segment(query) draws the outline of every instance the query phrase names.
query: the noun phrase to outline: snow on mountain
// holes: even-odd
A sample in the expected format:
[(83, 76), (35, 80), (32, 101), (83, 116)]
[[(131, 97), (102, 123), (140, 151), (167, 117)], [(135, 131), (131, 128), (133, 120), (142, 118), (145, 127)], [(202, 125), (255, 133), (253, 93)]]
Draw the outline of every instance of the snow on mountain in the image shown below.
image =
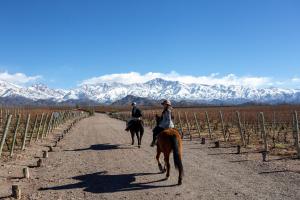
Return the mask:
[(0, 81), (0, 97), (14, 97), (12, 96), (19, 97), (23, 97), (34, 100), (40, 100), (53, 99), (58, 100), (66, 95), (66, 91), (61, 89), (51, 89), (46, 86), (47, 85), (40, 84), (36, 84), (29, 87), (24, 87), (20, 86), (10, 83), (2, 81)]
[(51, 89), (42, 84), (36, 84), (29, 87), (20, 86), (6, 82), (0, 80), (0, 97), (12, 97), (16, 96), (23, 97), (34, 100), (52, 100), (56, 102), (62, 102), (70, 100), (90, 100), (102, 103), (111, 103), (121, 99), (129, 95), (156, 100), (165, 99), (169, 99), (177, 101), (214, 102), (234, 103), (235, 104), (250, 102), (265, 103), (300, 103), (300, 89), (264, 88), (260, 89), (235, 85), (226, 86), (226, 85), (187, 84), (176, 81), (169, 81), (158, 78), (144, 83), (129, 84), (115, 83), (86, 84), (70, 90), (55, 89)]

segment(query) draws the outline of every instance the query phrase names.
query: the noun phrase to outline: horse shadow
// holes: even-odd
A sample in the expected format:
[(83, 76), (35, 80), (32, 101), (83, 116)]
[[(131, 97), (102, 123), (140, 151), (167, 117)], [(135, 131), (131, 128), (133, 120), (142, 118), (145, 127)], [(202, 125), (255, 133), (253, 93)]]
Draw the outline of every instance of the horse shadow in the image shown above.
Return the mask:
[(151, 185), (151, 183), (156, 183), (164, 181), (166, 179), (162, 179), (154, 181), (139, 183), (135, 183), (137, 175), (138, 176), (153, 175), (159, 173), (136, 173), (128, 174), (110, 175), (105, 171), (95, 173), (83, 175), (73, 177), (72, 179), (78, 180), (80, 182), (59, 186), (50, 187), (44, 188), (40, 188), (39, 191), (54, 190), (63, 190), (82, 189), (86, 192), (95, 193), (108, 193), (132, 191), (152, 189), (155, 188), (172, 187), (177, 185), (167, 185), (163, 186)]
[(89, 150), (100, 151), (110, 150), (123, 149), (130, 149), (127, 147), (120, 147), (120, 145), (116, 144), (112, 144), (106, 143), (104, 144), (99, 144), (91, 145), (90, 147), (86, 148), (79, 149), (65, 150), (63, 151), (85, 151)]

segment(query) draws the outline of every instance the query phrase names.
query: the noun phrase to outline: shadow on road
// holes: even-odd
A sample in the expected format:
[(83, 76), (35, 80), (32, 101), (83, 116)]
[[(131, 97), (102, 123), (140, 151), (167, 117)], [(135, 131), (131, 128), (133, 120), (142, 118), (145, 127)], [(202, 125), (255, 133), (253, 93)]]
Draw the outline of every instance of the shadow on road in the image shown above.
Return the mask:
[(135, 177), (138, 176), (153, 175), (158, 173), (138, 173), (128, 174), (112, 175), (108, 175), (106, 171), (84, 175), (73, 177), (73, 179), (81, 181), (77, 183), (51, 187), (45, 188), (40, 188), (39, 191), (52, 190), (64, 190), (77, 189), (82, 188), (84, 191), (94, 193), (109, 193), (125, 191), (140, 190), (152, 189), (155, 188), (170, 187), (177, 186), (175, 185), (168, 185), (162, 186), (148, 185), (150, 184), (164, 181), (166, 179), (162, 179), (154, 181), (141, 183), (134, 183), (136, 179)]
[(120, 147), (120, 145), (113, 144), (109, 144), (107, 143), (105, 144), (99, 144), (91, 145), (91, 146), (87, 148), (78, 149), (68, 150), (64, 150), (67, 151), (79, 151), (94, 150), (96, 151), (101, 150), (99, 151), (107, 150), (122, 149), (131, 149), (133, 148), (125, 147)]
[(230, 152), (222, 153), (224, 152), (220, 153), (216, 153), (206, 154), (209, 155), (235, 155), (250, 154), (255, 154), (259, 152), (252, 152), (248, 151), (250, 152), (241, 152), (238, 154), (235, 152)]
[(257, 174), (266, 174), (281, 173), (287, 172), (291, 173), (295, 173), (300, 174), (300, 171), (293, 170), (289, 170), (283, 169), (285, 170), (281, 170), (269, 171), (260, 172)]

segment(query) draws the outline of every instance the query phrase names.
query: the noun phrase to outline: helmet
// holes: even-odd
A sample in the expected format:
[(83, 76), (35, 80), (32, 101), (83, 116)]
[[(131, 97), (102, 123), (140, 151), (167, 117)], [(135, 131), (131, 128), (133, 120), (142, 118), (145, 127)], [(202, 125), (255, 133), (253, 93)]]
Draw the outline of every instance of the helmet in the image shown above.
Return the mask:
[(134, 106), (138, 104), (136, 102), (131, 102), (133, 103), (130, 105)]
[(166, 105), (164, 104), (171, 106), (171, 102), (168, 100), (164, 100), (161, 104), (162, 105)]

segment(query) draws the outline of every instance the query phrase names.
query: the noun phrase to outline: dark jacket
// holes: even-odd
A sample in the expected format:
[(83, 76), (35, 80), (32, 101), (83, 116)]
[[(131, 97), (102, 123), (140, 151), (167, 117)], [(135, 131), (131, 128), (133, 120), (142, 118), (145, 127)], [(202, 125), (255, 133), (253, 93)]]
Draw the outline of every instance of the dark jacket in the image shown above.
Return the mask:
[(132, 117), (137, 118), (142, 117), (142, 113), (140, 109), (136, 107), (133, 107), (132, 110)]

